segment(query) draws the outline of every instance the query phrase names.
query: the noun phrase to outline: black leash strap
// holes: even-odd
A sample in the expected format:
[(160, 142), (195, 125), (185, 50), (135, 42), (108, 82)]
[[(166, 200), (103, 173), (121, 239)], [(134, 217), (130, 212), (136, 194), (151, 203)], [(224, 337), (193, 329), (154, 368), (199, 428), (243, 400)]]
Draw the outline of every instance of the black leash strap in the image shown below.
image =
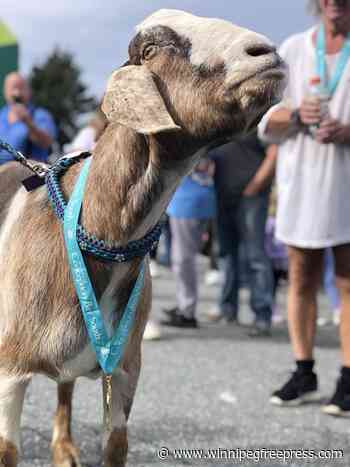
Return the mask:
[(30, 170), (34, 175), (22, 181), (22, 185), (23, 184), (27, 191), (32, 191), (36, 188), (45, 184), (45, 179), (48, 169), (44, 164), (38, 163), (34, 163), (28, 160), (21, 152), (14, 149), (11, 145), (0, 139), (0, 147), (10, 153), (14, 159), (22, 165)]
[(15, 149), (9, 144), (0, 139), (0, 147), (10, 153), (14, 159), (26, 167), (31, 171), (37, 176), (44, 179), (46, 175), (47, 169), (45, 165), (40, 163), (34, 163), (30, 161), (19, 151)]

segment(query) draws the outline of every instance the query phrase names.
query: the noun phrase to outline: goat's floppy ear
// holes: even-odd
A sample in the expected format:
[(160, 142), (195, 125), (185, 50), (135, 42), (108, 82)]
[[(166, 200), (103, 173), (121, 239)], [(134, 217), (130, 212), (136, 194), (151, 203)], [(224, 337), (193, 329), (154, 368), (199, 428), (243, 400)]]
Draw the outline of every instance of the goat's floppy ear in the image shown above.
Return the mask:
[(117, 122), (138, 132), (147, 135), (153, 134), (165, 131), (179, 130), (181, 128), (175, 124), (166, 107), (162, 97), (159, 92), (150, 72), (142, 66), (129, 65), (121, 68), (114, 72), (108, 82), (107, 88), (101, 108), (110, 122)]

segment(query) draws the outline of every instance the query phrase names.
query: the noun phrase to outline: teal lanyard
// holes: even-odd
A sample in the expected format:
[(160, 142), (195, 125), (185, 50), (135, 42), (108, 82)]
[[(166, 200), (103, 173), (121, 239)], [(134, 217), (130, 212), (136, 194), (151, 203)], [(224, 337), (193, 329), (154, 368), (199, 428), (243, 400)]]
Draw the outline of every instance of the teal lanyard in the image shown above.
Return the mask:
[(83, 257), (79, 247), (76, 234), (85, 186), (91, 161), (89, 157), (84, 163), (73, 192), (65, 211), (64, 220), (64, 237), (69, 260), (70, 268), (91, 344), (93, 347), (98, 361), (102, 369), (105, 374), (111, 374), (119, 363), (129, 336), (131, 327), (134, 321), (136, 310), (143, 287), (144, 281), (144, 261), (142, 262), (140, 271), (121, 319), (114, 334), (110, 339), (106, 330), (103, 319)]
[(318, 31), (317, 40), (317, 70), (323, 85), (328, 91), (328, 92), (331, 97), (334, 93), (340, 81), (348, 61), (350, 57), (350, 33), (349, 33), (340, 53), (340, 56), (337, 62), (335, 71), (333, 76), (328, 82), (327, 77), (326, 50), (326, 42), (325, 29), (323, 24), (321, 24)]

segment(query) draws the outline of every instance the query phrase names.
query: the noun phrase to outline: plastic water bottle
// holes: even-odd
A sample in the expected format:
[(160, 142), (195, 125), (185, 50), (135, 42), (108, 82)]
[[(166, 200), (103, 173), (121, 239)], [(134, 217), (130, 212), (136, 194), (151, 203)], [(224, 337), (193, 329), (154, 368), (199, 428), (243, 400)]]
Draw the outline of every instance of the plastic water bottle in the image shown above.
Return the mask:
[(313, 136), (319, 127), (321, 122), (330, 116), (329, 107), (330, 96), (328, 90), (323, 85), (319, 76), (315, 76), (310, 79), (309, 86), (309, 96), (317, 100), (320, 104), (320, 108), (321, 115), (320, 122), (309, 126), (310, 132)]

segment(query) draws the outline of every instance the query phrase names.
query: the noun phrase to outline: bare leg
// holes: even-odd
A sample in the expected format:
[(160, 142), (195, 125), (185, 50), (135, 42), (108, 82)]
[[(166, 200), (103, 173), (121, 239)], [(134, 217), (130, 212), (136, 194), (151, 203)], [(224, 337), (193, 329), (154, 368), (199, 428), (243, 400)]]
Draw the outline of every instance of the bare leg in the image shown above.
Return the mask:
[(340, 303), (341, 311), (340, 335), (343, 365), (350, 368), (350, 244), (339, 246), (334, 248), (336, 282), (340, 295), (341, 305)]
[(288, 318), (289, 332), (293, 350), (296, 360), (311, 360), (313, 357), (313, 351), (316, 325), (317, 309), (317, 292), (321, 279), (323, 268), (323, 250), (317, 250), (303, 249), (292, 247), (288, 247), (289, 261), (289, 281), (290, 281), (288, 293)]
[(73, 443), (71, 435), (71, 423), (72, 401), (74, 386), (74, 382), (58, 384), (58, 405), (54, 421), (52, 444), (53, 463), (55, 467), (80, 467), (79, 455), (77, 449)]
[(23, 405), (25, 391), (30, 378), (21, 378), (0, 374), (0, 467), (17, 467), (18, 456), (20, 449), (20, 421)]

